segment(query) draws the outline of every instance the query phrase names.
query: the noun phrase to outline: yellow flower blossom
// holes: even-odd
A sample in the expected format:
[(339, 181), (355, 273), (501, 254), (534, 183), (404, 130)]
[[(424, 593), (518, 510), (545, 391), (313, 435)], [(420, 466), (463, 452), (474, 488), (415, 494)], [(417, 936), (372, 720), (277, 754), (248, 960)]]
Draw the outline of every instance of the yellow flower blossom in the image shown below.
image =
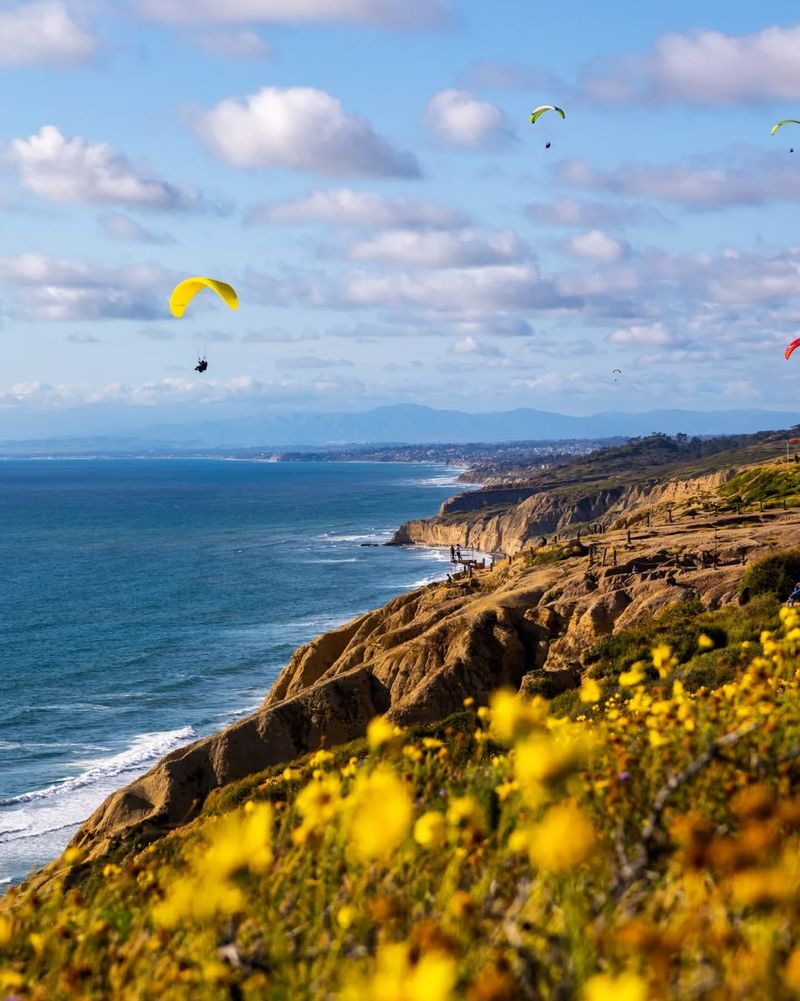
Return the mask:
[(331, 774), (318, 779), (314, 779), (297, 794), (295, 801), (297, 809), (307, 827), (311, 829), (322, 826), (330, 822), (336, 815), (339, 809), (341, 800), (341, 785), (339, 777)]
[(256, 873), (265, 871), (273, 859), (270, 841), (272, 818), (272, 809), (268, 803), (255, 804), (249, 801), (243, 810), (232, 813), (222, 819), (214, 830), (211, 842), (201, 858), (204, 870), (219, 878), (225, 878), (240, 870), (247, 870)]
[(24, 985), (24, 977), (16, 971), (0, 969), (0, 990), (13, 990), (20, 988)]
[(595, 845), (595, 835), (593, 826), (583, 812), (574, 804), (567, 802), (551, 807), (540, 822), (534, 825), (525, 832), (524, 844), (533, 865), (543, 871), (557, 873), (568, 871), (589, 860)]
[(422, 743), (423, 747), (428, 750), (435, 750), (445, 747), (442, 741), (438, 739), (429, 737), (422, 737)]
[(596, 703), (602, 698), (602, 691), (601, 687), (595, 679), (587, 678), (584, 681), (579, 690), (579, 698), (582, 703)]
[(337, 912), (336, 915), (337, 924), (344, 930), (350, 929), (356, 917), (356, 911), (352, 906), (344, 904)]
[(456, 797), (450, 803), (447, 810), (447, 822), (454, 828), (462, 829), (467, 827), (482, 830), (485, 824), (485, 819), (483, 811), (475, 799), (470, 796)]
[(10, 941), (13, 930), (13, 923), (9, 917), (0, 913), (0, 947), (4, 946)]
[(387, 720), (385, 716), (376, 716), (369, 723), (367, 729), (367, 740), (369, 748), (374, 751), (378, 750), (395, 742), (403, 735), (403, 731), (395, 724)]
[(599, 974), (592, 977), (586, 982), (584, 989), (584, 1001), (647, 1001), (648, 996), (646, 982), (636, 975), (631, 973), (624, 973), (619, 975)]
[(350, 847), (357, 858), (365, 861), (389, 856), (407, 836), (411, 823), (413, 810), (411, 796), (406, 786), (388, 766), (379, 766), (369, 774), (360, 773), (355, 780), (352, 792), (346, 804), (349, 815), (349, 835)]
[(638, 665), (634, 664), (630, 671), (620, 673), (618, 680), (619, 684), (625, 687), (631, 687), (641, 683), (645, 676), (643, 672), (639, 669)]
[(414, 840), (424, 848), (437, 849), (445, 843), (446, 831), (445, 819), (442, 813), (437, 811), (428, 811), (418, 818), (414, 826), (413, 833)]
[(698, 638), (698, 647), (703, 650), (709, 650), (714, 648), (715, 644), (713, 640), (706, 633), (701, 633)]
[(503, 688), (494, 692), (490, 698), (491, 724), (492, 735), (501, 742), (509, 744), (533, 731), (544, 727), (548, 714), (547, 702), (542, 698), (528, 699), (508, 688)]
[(321, 768), (331, 763), (334, 759), (334, 755), (322, 747), (309, 757), (309, 765), (313, 768)]
[(374, 971), (369, 978), (352, 977), (338, 994), (340, 1001), (441, 1001), (449, 1001), (456, 983), (457, 969), (455, 960), (445, 953), (437, 950), (424, 953), (416, 963), (412, 962), (409, 947), (406, 943), (390, 943), (380, 947), (376, 956)]
[(671, 669), (675, 668), (677, 661), (673, 658), (671, 648), (666, 644), (661, 644), (651, 650), (652, 661), (653, 665), (657, 670), (661, 678), (665, 678)]
[(557, 781), (576, 769), (585, 758), (587, 749), (586, 741), (576, 735), (563, 730), (558, 737), (534, 734), (518, 744), (515, 749), (514, 772), (517, 780), (523, 790), (533, 785)]

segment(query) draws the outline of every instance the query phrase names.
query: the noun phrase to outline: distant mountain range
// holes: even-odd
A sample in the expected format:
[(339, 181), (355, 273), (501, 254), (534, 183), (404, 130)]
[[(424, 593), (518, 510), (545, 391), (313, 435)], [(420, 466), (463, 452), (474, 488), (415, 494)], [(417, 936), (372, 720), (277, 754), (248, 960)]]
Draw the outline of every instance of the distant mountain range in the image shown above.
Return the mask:
[(657, 432), (697, 435), (736, 434), (792, 427), (800, 422), (800, 412), (749, 410), (708, 411), (662, 410), (640, 413), (606, 412), (588, 416), (574, 416), (523, 408), (500, 412), (472, 413), (413, 405), (391, 405), (357, 413), (288, 414), (280, 416), (252, 416), (185, 424), (157, 424), (118, 434), (0, 440), (0, 454), (151, 451), (158, 450), (173, 452), (256, 447), (275, 450), (357, 444), (502, 442), (639, 436)]

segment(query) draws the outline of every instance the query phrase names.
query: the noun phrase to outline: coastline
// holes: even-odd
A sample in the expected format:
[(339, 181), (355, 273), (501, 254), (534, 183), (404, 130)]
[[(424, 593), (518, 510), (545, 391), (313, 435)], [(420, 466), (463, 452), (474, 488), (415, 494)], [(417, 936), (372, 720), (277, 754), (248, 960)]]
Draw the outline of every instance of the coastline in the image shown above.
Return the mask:
[[(152, 766), (166, 754), (185, 746), (187, 742), (210, 736), (252, 713), (270, 693), (275, 678), (266, 683), (254, 683), (251, 699), (231, 708), (210, 727), (198, 730), (189, 723), (171, 730), (139, 734), (129, 745), (100, 757), (90, 751), (78, 773), (49, 784), (0, 801), (0, 833), (0, 844), (9, 843), (17, 834), (15, 848), (20, 849), (20, 842), (30, 838), (32, 843), (31, 868), (35, 869), (60, 853), (71, 835), (102, 801)], [(341, 626), (371, 607), (444, 579), (449, 562), (445, 548), (433, 546), (416, 546), (413, 563), (419, 568), (418, 575), (383, 594), (377, 589), (372, 601), (324, 621), (317, 619), (315, 628), (307, 628), (292, 636), (287, 661), (298, 647)], [(437, 474), (420, 478), (413, 475), (408, 481), (418, 487), (454, 488), (458, 486), (457, 478), (464, 468), (438, 464), (406, 463), (391, 463), (396, 467), (429, 465)], [(354, 538), (334, 535), (332, 539), (336, 553), (345, 541), (353, 549), (362, 546), (367, 538), (377, 540), (365, 544), (382, 546), (393, 534), (399, 522), (384, 528), (382, 537), (353, 532)], [(14, 811), (37, 811), (38, 825), (28, 834), (15, 830), (13, 818)], [(82, 803), (80, 817), (61, 825), (56, 814), (62, 811), (67, 800), (74, 811)], [(0, 886), (24, 880), (27, 868), (20, 866), (11, 877), (0, 869)], [(50, 817), (42, 805), (55, 796), (59, 801)], [(32, 849), (38, 843), (48, 844), (48, 858)], [(354, 561), (358, 555), (341, 557), (332, 555), (327, 562)], [(274, 623), (272, 629), (277, 632), (280, 624)]]

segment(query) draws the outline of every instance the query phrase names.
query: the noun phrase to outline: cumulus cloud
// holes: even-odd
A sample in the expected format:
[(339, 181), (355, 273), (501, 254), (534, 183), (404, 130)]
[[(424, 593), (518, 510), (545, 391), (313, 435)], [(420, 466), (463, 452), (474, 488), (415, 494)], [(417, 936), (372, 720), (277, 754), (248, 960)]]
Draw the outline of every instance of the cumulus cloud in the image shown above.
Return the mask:
[(467, 91), (454, 89), (447, 89), (432, 96), (426, 103), (424, 117), (427, 128), (439, 141), (448, 146), (465, 149), (491, 149), (505, 144), (512, 138), (513, 133), (504, 113), (495, 105), (477, 98)]
[(353, 367), (353, 362), (346, 359), (335, 359), (327, 358), (311, 355), (299, 355), (295, 356), (287, 356), (275, 359), (274, 363), (277, 368), (284, 369), (315, 369), (345, 367)]
[(236, 31), (215, 30), (211, 31), (194, 31), (187, 36), (190, 42), (198, 48), (212, 55), (235, 60), (255, 60), (268, 58), (271, 54), (271, 48), (258, 34), (250, 30), (243, 29)]
[(353, 305), (375, 305), (395, 307), (420, 307), (437, 311), (491, 310), (496, 309), (547, 309), (576, 308), (581, 300), (558, 296), (551, 281), (542, 278), (533, 263), (481, 267), (447, 268), (410, 273), (384, 274), (357, 272), (347, 276), (343, 291), (344, 301)]
[(315, 190), (300, 198), (264, 204), (251, 208), (246, 221), (257, 223), (293, 223), (323, 222), (338, 226), (371, 227), (446, 228), (461, 226), (467, 221), (464, 214), (458, 210), (429, 201), (411, 199), (404, 196), (387, 197), (373, 192), (348, 189)]
[(675, 335), (661, 322), (647, 325), (634, 325), (614, 331), (608, 338), (611, 343), (629, 346), (666, 346), (675, 344), (677, 340)]
[(295, 23), (314, 22), (339, 22), (402, 29), (438, 27), (448, 22), (451, 8), (448, 0), (227, 0), (223, 3), (218, 0), (139, 0), (138, 5), (140, 12), (153, 20), (193, 24), (200, 20), (216, 23), (235, 22)]
[(19, 4), (0, 11), (0, 65), (5, 66), (67, 64), (84, 62), (96, 51), (98, 44), (95, 37), (71, 18), (64, 3), (59, 0), (46, 0), (38, 3)]
[(786, 27), (772, 26), (751, 34), (735, 36), (712, 30), (702, 29), (687, 33), (668, 33), (657, 39), (652, 51), (643, 56), (622, 56), (612, 61), (605, 71), (587, 74), (582, 87), (588, 96), (600, 101), (653, 103), (676, 102), (699, 105), (711, 105), (723, 103), (756, 103), (780, 99), (796, 99), (800, 88), (800, 62), (796, 59), (800, 40), (800, 26)]
[(598, 229), (594, 229), (571, 238), (566, 245), (568, 252), (575, 256), (604, 263), (612, 263), (618, 261), (627, 255), (629, 249), (627, 244)]
[(800, 201), (800, 174), (793, 166), (776, 163), (775, 158), (751, 155), (744, 150), (738, 164), (733, 166), (720, 166), (721, 155), (713, 165), (698, 161), (689, 163), (660, 165), (641, 163), (630, 163), (614, 169), (597, 169), (584, 160), (566, 161), (558, 167), (556, 172), (559, 179), (572, 187), (655, 199), (699, 210), (719, 208), (731, 205), (756, 205), (774, 201)]
[(138, 265), (117, 269), (96, 268), (84, 262), (65, 258), (53, 258), (37, 253), (26, 253), (0, 259), (0, 283), (10, 286), (13, 302), (13, 313), (19, 317), (42, 320), (81, 321), (112, 319), (133, 319), (146, 320), (165, 317), (165, 308), (160, 292), (169, 285), (169, 279), (161, 269), (151, 265)]
[(472, 230), (444, 231), (391, 230), (381, 233), (370, 239), (354, 243), (350, 249), (350, 257), (355, 260), (371, 260), (427, 268), (464, 267), (508, 263), (519, 260), (528, 254), (527, 246), (514, 231), (480, 232)]
[(324, 91), (305, 87), (288, 88), (266, 87), (241, 101), (234, 99), (223, 100), (197, 121), (197, 134), (219, 157), (237, 167), (280, 167), (332, 176), (419, 177), (420, 170), (414, 155), (394, 149), (387, 140), (376, 134), (365, 119), (347, 114), (338, 100)]
[(502, 351), (494, 346), (486, 344), (480, 341), (472, 335), (467, 335), (453, 344), (453, 349), (456, 354), (467, 355), (475, 355), (483, 357), (498, 357), (502, 356)]
[(584, 227), (623, 226), (630, 223), (661, 222), (664, 218), (654, 209), (646, 206), (632, 205), (617, 205), (599, 202), (589, 202), (574, 198), (559, 198), (551, 202), (530, 204), (525, 207), (525, 212), (533, 221), (549, 225), (569, 227)]
[(123, 242), (136, 242), (155, 245), (164, 245), (174, 242), (173, 238), (166, 234), (159, 234), (150, 230), (124, 213), (117, 211), (111, 211), (102, 214), (98, 220), (102, 232), (110, 239)]
[(6, 155), (19, 169), (23, 184), (30, 190), (54, 202), (94, 204), (119, 204), (154, 209), (176, 209), (189, 207), (197, 202), (197, 193), (161, 181), (142, 168), (135, 166), (121, 153), (105, 143), (92, 143), (80, 137), (67, 139), (56, 126), (48, 125), (27, 139), (13, 139), (7, 148)]

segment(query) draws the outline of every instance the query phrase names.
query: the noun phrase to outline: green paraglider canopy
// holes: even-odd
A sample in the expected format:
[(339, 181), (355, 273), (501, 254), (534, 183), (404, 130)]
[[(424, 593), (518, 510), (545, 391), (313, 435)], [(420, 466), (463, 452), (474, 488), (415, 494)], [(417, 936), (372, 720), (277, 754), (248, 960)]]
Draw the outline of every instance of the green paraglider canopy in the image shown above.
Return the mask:
[(530, 116), (531, 125), (535, 123), (541, 115), (549, 111), (554, 111), (563, 119), (565, 119), (565, 113), (561, 108), (550, 105), (543, 105), (534, 109)]
[(800, 125), (800, 121), (792, 119), (786, 119), (780, 121), (774, 125), (771, 129), (771, 135), (775, 135), (778, 130), (783, 126), (787, 124), (796, 124)]

